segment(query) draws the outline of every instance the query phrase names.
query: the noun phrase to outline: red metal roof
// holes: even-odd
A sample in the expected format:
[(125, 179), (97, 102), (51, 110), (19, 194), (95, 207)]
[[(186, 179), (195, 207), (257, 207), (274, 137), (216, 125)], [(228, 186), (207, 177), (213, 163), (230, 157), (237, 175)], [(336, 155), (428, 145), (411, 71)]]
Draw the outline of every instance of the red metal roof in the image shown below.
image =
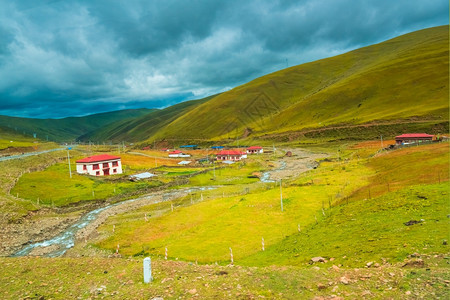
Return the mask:
[(179, 154), (183, 152), (179, 150), (175, 150), (171, 152), (168, 153), (171, 154)]
[(105, 161), (112, 160), (116, 160), (121, 158), (118, 156), (114, 156), (107, 154), (100, 154), (102, 155), (97, 155), (84, 158), (80, 160), (77, 160), (76, 163), (91, 163)]
[(395, 137), (396, 139), (407, 138), (431, 138), (434, 136), (424, 133), (413, 133), (409, 134), (404, 134)]
[(242, 155), (243, 153), (241, 151), (233, 150), (223, 150), (216, 154), (217, 155)]
[(263, 148), (260, 146), (252, 146), (246, 149), (249, 150), (258, 150)]

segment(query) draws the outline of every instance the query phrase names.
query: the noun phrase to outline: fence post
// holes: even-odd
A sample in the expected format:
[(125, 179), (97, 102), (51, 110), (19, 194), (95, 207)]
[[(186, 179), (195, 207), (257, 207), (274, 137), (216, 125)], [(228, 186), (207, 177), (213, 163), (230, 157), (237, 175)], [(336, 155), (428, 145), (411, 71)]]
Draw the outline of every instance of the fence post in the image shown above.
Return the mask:
[(232, 248), (231, 247), (229, 248), (230, 252), (230, 256), (231, 264), (234, 264), (234, 262)]
[(143, 267), (144, 283), (148, 283), (153, 280), (152, 274), (151, 263), (151, 259), (148, 257), (146, 257), (143, 261)]

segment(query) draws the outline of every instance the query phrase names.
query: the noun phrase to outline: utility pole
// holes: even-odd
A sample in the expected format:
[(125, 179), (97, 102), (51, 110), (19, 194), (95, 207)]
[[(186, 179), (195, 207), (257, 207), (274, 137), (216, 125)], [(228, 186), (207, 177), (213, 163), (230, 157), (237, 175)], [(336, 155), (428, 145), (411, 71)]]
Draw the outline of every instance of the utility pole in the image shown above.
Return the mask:
[(71, 167), (70, 159), (69, 150), (71, 150), (71, 147), (68, 147), (67, 149), (67, 153), (69, 166), (69, 170), (70, 178), (72, 178)]
[(381, 148), (383, 148), (383, 139), (382, 135), (380, 135), (381, 143)]
[(283, 213), (283, 204), (282, 189), (282, 179), (280, 179), (280, 196), (281, 210)]

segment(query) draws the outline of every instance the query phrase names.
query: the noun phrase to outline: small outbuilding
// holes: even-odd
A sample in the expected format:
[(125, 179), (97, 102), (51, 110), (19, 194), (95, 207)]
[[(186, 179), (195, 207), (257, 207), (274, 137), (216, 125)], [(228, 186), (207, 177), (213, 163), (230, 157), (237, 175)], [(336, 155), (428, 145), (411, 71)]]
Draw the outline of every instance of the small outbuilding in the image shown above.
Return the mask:
[(118, 156), (114, 156), (107, 154), (100, 154), (102, 155), (97, 155), (84, 158), (76, 161), (76, 165), (77, 173), (82, 174), (86, 174), (94, 176), (104, 176), (118, 174), (122, 174), (122, 169), (121, 158)]
[(190, 149), (194, 150), (199, 149), (198, 145), (182, 145), (178, 147), (181, 148)]
[(190, 155), (188, 154), (186, 154), (179, 150), (175, 150), (171, 152), (170, 151), (168, 156), (171, 157), (175, 158), (182, 157), (190, 157)]
[(151, 178), (157, 176), (157, 175), (147, 172), (143, 172), (145, 173), (141, 173), (133, 175), (130, 176), (130, 180), (133, 181), (139, 181), (139, 180)]
[(247, 153), (252, 154), (263, 153), (263, 148), (260, 146), (252, 146), (247, 148)]
[(410, 144), (417, 143), (428, 142), (433, 140), (433, 135), (431, 135), (424, 133), (411, 133), (407, 134), (403, 134), (395, 137), (395, 141), (397, 145)]

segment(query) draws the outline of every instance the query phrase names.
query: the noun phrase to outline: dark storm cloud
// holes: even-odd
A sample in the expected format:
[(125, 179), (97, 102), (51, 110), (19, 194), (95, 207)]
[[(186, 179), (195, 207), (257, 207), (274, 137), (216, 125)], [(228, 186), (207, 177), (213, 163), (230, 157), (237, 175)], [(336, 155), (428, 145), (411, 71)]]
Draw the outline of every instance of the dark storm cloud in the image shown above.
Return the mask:
[(272, 1), (193, 1), (105, 1), (16, 1), (0, 0), (0, 114), (36, 117), (58, 117), (138, 107), (160, 107), (188, 99), (198, 98), (229, 89), (257, 77), (285, 67), (334, 55), (419, 29), (448, 23), (448, 0), (352, 1), (346, 0)]

